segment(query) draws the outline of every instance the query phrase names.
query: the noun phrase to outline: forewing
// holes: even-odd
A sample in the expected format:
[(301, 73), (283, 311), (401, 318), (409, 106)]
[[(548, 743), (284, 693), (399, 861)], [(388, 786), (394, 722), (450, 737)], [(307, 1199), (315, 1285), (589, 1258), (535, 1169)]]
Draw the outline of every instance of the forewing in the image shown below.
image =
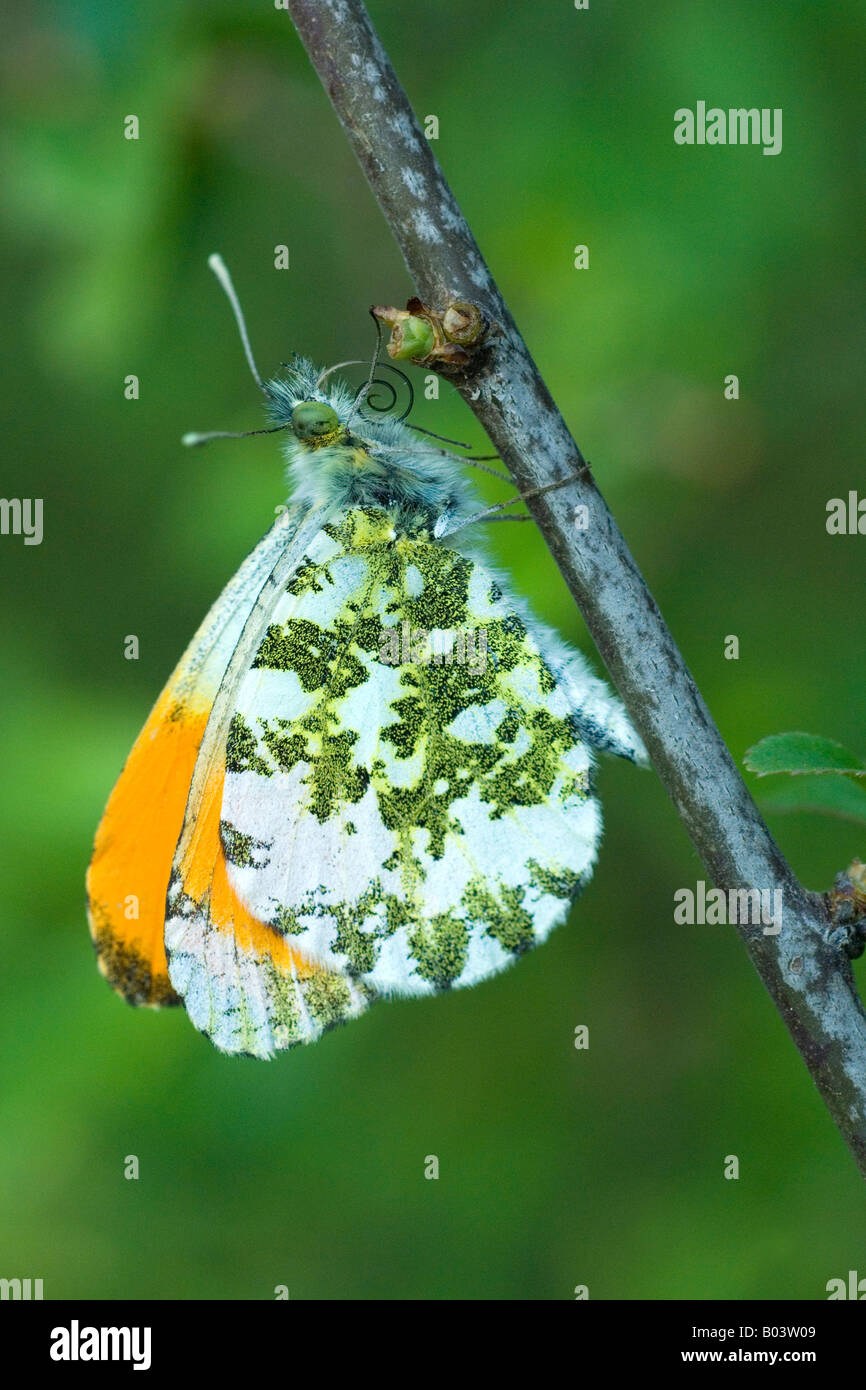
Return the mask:
[(383, 993), (420, 994), (483, 980), (548, 935), (591, 872), (602, 823), (590, 785), (591, 761), (566, 694), (498, 583), (480, 564), (425, 536), (395, 536), (385, 514), (355, 510), (324, 532), (278, 604), (237, 693), (222, 801), (222, 837), (228, 849), (228, 880), (245, 906), (308, 958), (342, 971)]
[[(243, 628), (213, 704), (195, 766), (186, 813), (171, 872), (166, 909), (165, 940), (171, 984), (184, 1003), (192, 1022), (223, 1051), (265, 1057), (299, 1042), (316, 1040), (326, 1028), (362, 1012), (372, 993), (348, 979), (341, 970), (310, 961), (303, 952), (238, 899), (228, 873), (228, 857), (239, 857), (239, 843), (221, 835), (220, 816), (232, 717), (241, 683), (262, 641), (275, 606), (294, 572), (306, 568), (306, 544), (318, 533), (321, 517), (305, 520), (268, 576)], [(249, 845), (260, 846), (261, 830), (253, 832)]]
[(251, 554), (211, 608), (158, 699), (130, 753), (100, 821), (87, 878), (88, 914), (100, 969), (111, 985), (131, 1003), (155, 1006), (180, 1003), (169, 981), (164, 946), (165, 901), (172, 859), (179, 835), (196, 758), (215, 695), (257, 596), (278, 555), (283, 552), (295, 522), (284, 512)]

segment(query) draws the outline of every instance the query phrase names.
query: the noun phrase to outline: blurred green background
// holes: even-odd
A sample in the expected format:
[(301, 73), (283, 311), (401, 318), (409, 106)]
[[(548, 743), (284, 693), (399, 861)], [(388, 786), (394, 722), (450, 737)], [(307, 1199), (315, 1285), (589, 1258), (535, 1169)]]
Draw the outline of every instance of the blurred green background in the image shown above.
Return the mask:
[[(3, 966), (0, 1275), (43, 1277), (47, 1297), (268, 1299), (280, 1283), (296, 1298), (568, 1299), (584, 1283), (593, 1299), (824, 1298), (827, 1279), (866, 1268), (864, 1186), (732, 929), (674, 925), (673, 892), (706, 876), (654, 773), (606, 762), (599, 772), (608, 828), (596, 876), (567, 926), (517, 968), (482, 987), (437, 1000), (384, 1004), (316, 1045), (266, 1064), (220, 1057), (179, 1012), (129, 1010), (97, 976), (83, 915), (83, 877), (101, 808), (150, 705), (208, 605), (268, 525), (285, 492), (277, 443), (257, 438), (185, 453), (185, 429), (248, 429), (264, 423), (225, 302), (205, 263), (219, 249), (234, 273), (263, 372), (297, 349), (326, 364), (371, 351), (370, 302), (401, 303), (414, 288), (286, 15), (267, 3), (72, 0), (20, 8), (7, 17), (0, 210), (8, 306), (3, 337), (4, 497), (44, 497), (44, 544), (0, 536), (3, 593), (0, 731)], [(857, 202), (863, 17), (857, 4), (595, 5), (371, 1), (371, 11), (419, 116), (439, 115), (438, 155), (550, 386), (584, 450), (737, 760), (764, 733), (810, 729), (864, 752), (864, 538), (826, 535), (825, 504), (862, 481), (862, 229)], [(784, 151), (674, 146), (673, 111), (697, 103), (784, 108)], [(589, 652), (592, 645), (538, 534), (531, 527), (491, 529), (490, 544), (543, 616)], [(819, 890), (866, 845), (863, 827), (796, 813), (770, 822), (802, 881)], [(446, 385), (439, 401), (418, 400), (416, 421), (483, 445), (478, 425)], [(573, 269), (574, 244), (590, 245), (590, 269)], [(740, 375), (741, 400), (723, 399), (727, 373)], [(723, 659), (725, 635), (740, 636), (740, 661)], [(273, 247), (289, 245), (291, 269), (274, 270)], [(140, 116), (141, 139), (122, 138), (128, 113)], [(573, 1048), (577, 1024), (590, 1026), (590, 1051)], [(123, 1180), (127, 1154), (139, 1156), (140, 1181)], [(123, 399), (127, 374), (140, 376), (140, 400)], [(128, 633), (140, 636), (140, 660), (123, 659)], [(740, 1157), (739, 1181), (722, 1177), (727, 1154)], [(439, 1156), (440, 1180), (423, 1178), (428, 1154)]]

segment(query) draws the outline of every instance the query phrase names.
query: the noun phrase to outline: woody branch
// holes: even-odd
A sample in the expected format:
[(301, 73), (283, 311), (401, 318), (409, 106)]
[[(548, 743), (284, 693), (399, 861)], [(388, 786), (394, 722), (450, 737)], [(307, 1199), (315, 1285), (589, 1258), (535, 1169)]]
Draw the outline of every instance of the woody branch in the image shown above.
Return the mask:
[[(520, 335), (360, 0), (287, 0), (292, 19), (401, 250), (422, 300), (438, 307), (455, 300), (474, 302), (497, 328), (484, 351), (454, 383), (490, 437), (521, 493), (577, 473), (571, 484), (532, 498), (528, 505), (570, 589), (657, 771), (712, 881), (722, 890), (755, 889), (781, 892), (783, 924), (779, 935), (765, 935), (760, 925), (740, 924), (736, 930), (864, 1177), (866, 1173), (866, 1019), (847, 957), (832, 927), (823, 898), (804, 889), (791, 870), (758, 811), (610, 511)], [(586, 529), (577, 530), (572, 519), (576, 504), (585, 507)]]

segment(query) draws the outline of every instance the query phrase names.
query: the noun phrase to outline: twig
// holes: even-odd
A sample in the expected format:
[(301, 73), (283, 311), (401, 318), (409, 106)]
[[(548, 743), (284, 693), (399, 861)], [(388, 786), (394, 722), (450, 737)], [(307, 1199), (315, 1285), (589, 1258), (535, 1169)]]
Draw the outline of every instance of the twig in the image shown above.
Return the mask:
[[(744, 888), (782, 892), (783, 924), (780, 935), (764, 935), (761, 926), (741, 925), (736, 929), (834, 1119), (866, 1178), (866, 1019), (845, 952), (832, 941), (824, 900), (800, 885), (765, 825), (603, 498), (527, 350), (360, 0), (288, 0), (291, 16), (398, 243), (422, 299), (436, 306), (456, 300), (474, 301), (498, 329), (485, 353), (456, 385), (486, 431), (521, 492), (526, 493), (570, 472), (581, 474), (570, 486), (534, 498), (528, 503), (671, 798), (714, 884), (725, 891)], [(575, 504), (586, 507), (584, 527), (574, 527)]]

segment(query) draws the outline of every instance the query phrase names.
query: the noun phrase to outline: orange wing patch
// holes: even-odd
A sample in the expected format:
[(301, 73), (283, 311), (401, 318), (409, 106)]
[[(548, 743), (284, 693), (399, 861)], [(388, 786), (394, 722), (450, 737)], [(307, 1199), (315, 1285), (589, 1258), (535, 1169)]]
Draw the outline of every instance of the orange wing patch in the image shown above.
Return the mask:
[(209, 767), (194, 780), (186, 824), (177, 851), (169, 887), (165, 936), (171, 978), (193, 1024), (223, 1052), (264, 1058), (297, 1044), (314, 1041), (325, 1031), (364, 1012), (375, 994), (342, 971), (311, 962), (282, 932), (253, 915), (237, 895), (229, 879), (226, 848), (220, 830), (225, 777), (224, 749), (217, 746)]
[(309, 978), (318, 969), (298, 952), (292, 949), (282, 935), (249, 912), (237, 896), (229, 881), (226, 860), (220, 834), (220, 823), (225, 774), (224, 763), (210, 771), (197, 811), (193, 834), (176, 867), (183, 896), (194, 903), (207, 918), (211, 927), (231, 933), (239, 951), (255, 958), (269, 960), (274, 968), (286, 977)]
[(132, 1004), (156, 1007), (181, 1003), (169, 980), (164, 944), (165, 904), (172, 861), (181, 831), (194, 766), (210, 708), (189, 708), (176, 699), (171, 681), (161, 695), (133, 747), (99, 824), (87, 880), (89, 919), (100, 970), (110, 984)]
[[(164, 941), (166, 898), (174, 855), (181, 832), (195, 764), (210, 710), (185, 706), (173, 695), (174, 681), (164, 690), (135, 743), (99, 824), (87, 880), (89, 919), (100, 971), (116, 991), (132, 1004), (156, 1007), (177, 1005), (182, 1002), (170, 983)], [(205, 909), (211, 926), (232, 934), (240, 950), (271, 961), (277, 970), (304, 980), (315, 968), (288, 945), (282, 936), (252, 915), (241, 903), (230, 884), (219, 831), (224, 775), (223, 767), (209, 779), (195, 817), (195, 830), (183, 859), (182, 884), (184, 893)]]
[(114, 988), (134, 1005), (176, 1005), (182, 1002), (170, 981), (165, 947), (166, 901), (173, 862), (182, 832), (199, 752), (220, 685), (266, 580), (283, 558), (295, 522), (284, 511), (273, 524), (210, 609), (164, 689), (134, 745), (100, 822), (87, 878), (88, 914), (100, 970)]

